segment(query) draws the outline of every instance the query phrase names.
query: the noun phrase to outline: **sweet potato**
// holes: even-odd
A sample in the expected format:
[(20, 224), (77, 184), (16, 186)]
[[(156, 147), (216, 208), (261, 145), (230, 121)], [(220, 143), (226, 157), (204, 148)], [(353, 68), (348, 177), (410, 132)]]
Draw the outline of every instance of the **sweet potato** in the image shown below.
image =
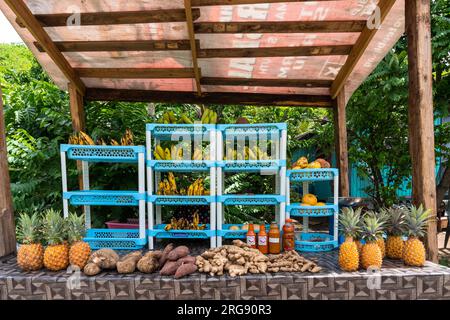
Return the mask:
[(163, 267), (160, 271), (160, 275), (161, 275), (165, 276), (174, 275), (177, 270), (179, 266), (176, 261), (167, 261)]
[(197, 271), (197, 266), (193, 263), (182, 263), (177, 269), (174, 277), (177, 279), (193, 273)]
[(167, 257), (169, 261), (175, 261), (179, 259), (188, 255), (189, 255), (190, 251), (188, 247), (184, 246), (178, 246), (169, 253)]
[(171, 243), (170, 242), (164, 249), (160, 258), (159, 259), (159, 265), (162, 266), (164, 265), (168, 258), (169, 253), (174, 249), (174, 245)]
[(184, 263), (194, 263), (195, 265), (196, 261), (196, 258), (192, 256), (186, 256), (181, 258), (176, 261), (179, 264), (177, 265), (182, 265)]

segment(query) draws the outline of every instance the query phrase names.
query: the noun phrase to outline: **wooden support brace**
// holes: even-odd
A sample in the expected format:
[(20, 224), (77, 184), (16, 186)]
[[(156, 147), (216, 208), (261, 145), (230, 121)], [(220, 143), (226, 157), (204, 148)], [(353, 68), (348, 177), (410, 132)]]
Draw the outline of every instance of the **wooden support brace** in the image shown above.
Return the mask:
[(195, 77), (196, 88), (198, 96), (202, 95), (201, 85), (200, 81), (201, 77), (201, 72), (198, 65), (198, 60), (197, 49), (194, 29), (192, 11), (191, 0), (184, 0), (184, 4), (185, 8), (186, 16), (187, 27), (189, 36), (192, 57), (192, 61)]
[(348, 197), (350, 192), (349, 182), (348, 165), (348, 146), (347, 135), (346, 112), (346, 101), (344, 91), (343, 89), (334, 100), (334, 117), (335, 139), (335, 145), (337, 166), (339, 170), (340, 183), (339, 184), (339, 195), (342, 197)]
[(14, 224), (13, 205), (10, 185), (10, 181), (7, 156), (6, 136), (1, 87), (0, 90), (0, 257), (2, 257), (15, 252), (16, 250), (15, 228)]
[(432, 72), (432, 63), (430, 9), (430, 0), (406, 0), (405, 5), (406, 25), (408, 44), (409, 92), (409, 133), (410, 151), (412, 162), (412, 170), (413, 200), (416, 205), (422, 204), (428, 209), (432, 209), (432, 215), (428, 227), (427, 245), (429, 261), (438, 262), (437, 227), (436, 210), (435, 146), (432, 83), (433, 79)]

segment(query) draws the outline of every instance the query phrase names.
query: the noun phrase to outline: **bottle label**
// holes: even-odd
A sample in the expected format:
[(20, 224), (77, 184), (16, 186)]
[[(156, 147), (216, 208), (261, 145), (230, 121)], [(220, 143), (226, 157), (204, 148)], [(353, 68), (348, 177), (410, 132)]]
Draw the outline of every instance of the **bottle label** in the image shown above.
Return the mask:
[(256, 241), (255, 236), (247, 236), (247, 244), (250, 245), (256, 245)]
[(280, 239), (278, 237), (276, 238), (272, 237), (270, 238), (269, 239), (269, 243), (280, 243)]
[(262, 236), (258, 238), (258, 245), (261, 246), (266, 246), (267, 244), (267, 238), (266, 236)]

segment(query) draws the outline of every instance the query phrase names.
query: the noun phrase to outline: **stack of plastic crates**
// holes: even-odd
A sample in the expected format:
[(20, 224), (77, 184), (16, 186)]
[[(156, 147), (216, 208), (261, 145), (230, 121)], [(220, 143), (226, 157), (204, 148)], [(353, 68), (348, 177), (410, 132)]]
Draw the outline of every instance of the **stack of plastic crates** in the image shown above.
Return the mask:
[[(288, 170), (287, 176), (288, 176), (286, 188), (290, 196), (291, 184), (301, 183), (302, 187), (303, 196), (309, 193), (309, 184), (320, 181), (329, 181), (333, 182), (333, 203), (327, 203), (321, 206), (312, 206), (299, 203), (290, 203), (290, 197), (288, 197), (287, 204), (287, 217), (299, 217), (303, 218), (303, 223), (302, 230), (295, 242), (295, 247), (297, 251), (310, 252), (330, 251), (334, 249), (338, 246), (338, 169), (299, 169), (297, 170)], [(329, 233), (310, 232), (309, 227), (309, 219), (318, 217), (327, 217), (329, 221)]]
[[(231, 224), (224, 224), (224, 206), (238, 205), (243, 206), (275, 206), (275, 220), (283, 227), (285, 220), (286, 192), (286, 158), (287, 136), (287, 125), (283, 123), (277, 124), (234, 124), (217, 126), (217, 180), (217, 246), (222, 245), (222, 239), (230, 239), (245, 238), (246, 232), (241, 225)], [(223, 194), (225, 187), (224, 182), (226, 173), (237, 173), (244, 172), (256, 174), (275, 175), (276, 179), (275, 194)], [(242, 155), (246, 148), (253, 150), (258, 149), (257, 154), (253, 152), (251, 157), (235, 156), (235, 152)], [(271, 154), (262, 159), (260, 151)]]
[[(145, 226), (145, 150), (144, 146), (121, 146), (71, 145), (65, 144), (60, 146), (61, 158), (63, 196), (63, 208), (64, 216), (67, 217), (69, 212), (69, 205), (78, 206), (84, 206), (87, 232), (84, 241), (88, 242), (92, 249), (110, 248), (115, 249), (139, 249), (144, 247), (147, 242)], [(89, 163), (134, 163), (138, 164), (138, 190), (127, 191), (95, 190), (90, 190), (89, 171)], [(139, 207), (139, 229), (91, 229), (91, 206), (135, 206)], [(67, 166), (67, 159), (81, 161), (82, 166), (83, 186), (83, 190), (75, 191), (68, 191)]]
[[(148, 238), (150, 250), (154, 247), (154, 242), (155, 238), (206, 239), (210, 239), (211, 248), (216, 246), (216, 198), (215, 194), (216, 176), (215, 162), (216, 150), (216, 125), (195, 124), (147, 124), (146, 129), (147, 151), (147, 194), (148, 216)], [(209, 174), (210, 184), (210, 195), (166, 195), (158, 194), (158, 187), (161, 180), (161, 174), (165, 172), (184, 173), (203, 172)], [(167, 224), (162, 222), (161, 210), (162, 206), (192, 206), (202, 205), (210, 207), (210, 222), (204, 230), (164, 230)], [(199, 146), (204, 141), (209, 142), (209, 160), (190, 160), (191, 156), (185, 160), (156, 160), (153, 153), (155, 149), (162, 141), (179, 142), (189, 145), (189, 154), (193, 146)]]

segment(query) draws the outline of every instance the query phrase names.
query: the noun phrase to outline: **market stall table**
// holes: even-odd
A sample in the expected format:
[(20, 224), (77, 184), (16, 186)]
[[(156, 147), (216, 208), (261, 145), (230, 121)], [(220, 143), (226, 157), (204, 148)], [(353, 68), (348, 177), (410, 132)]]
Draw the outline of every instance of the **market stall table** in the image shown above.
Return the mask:
[[(450, 268), (427, 262), (424, 268), (405, 267), (400, 261), (384, 260), (379, 288), (370, 290), (368, 286), (368, 272), (362, 271), (349, 273), (341, 271), (337, 265), (337, 251), (318, 254), (303, 254), (307, 258), (316, 260), (324, 269), (317, 274), (305, 273), (286, 273), (247, 275), (234, 278), (227, 275), (218, 277), (197, 273), (178, 280), (169, 277), (161, 276), (157, 273), (149, 274), (136, 273), (128, 275), (121, 275), (115, 272), (105, 272), (93, 277), (80, 276), (81, 289), (69, 290), (65, 284), (75, 275), (64, 271), (56, 273), (44, 271), (30, 272), (21, 272), (13, 255), (0, 260), (0, 299), (42, 299), (46, 300), (137, 299), (145, 299), (168, 300), (172, 299), (239, 300), (280, 299), (323, 299), (379, 300), (386, 299), (392, 300), (415, 299), (450, 299)], [(370, 283), (376, 286), (379, 275), (372, 275)]]

